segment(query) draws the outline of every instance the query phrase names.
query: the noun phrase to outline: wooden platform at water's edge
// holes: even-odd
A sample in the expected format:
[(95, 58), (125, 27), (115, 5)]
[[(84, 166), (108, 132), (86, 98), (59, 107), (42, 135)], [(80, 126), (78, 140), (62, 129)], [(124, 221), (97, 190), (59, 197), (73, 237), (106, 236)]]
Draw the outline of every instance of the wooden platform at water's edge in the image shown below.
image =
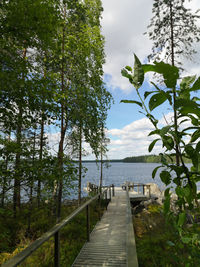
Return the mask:
[[(127, 201), (126, 192), (121, 189), (117, 189), (115, 195), (112, 199), (108, 206), (108, 210), (104, 214), (100, 222), (96, 226), (90, 237), (90, 242), (87, 242), (76, 259), (72, 266), (77, 267), (83, 266), (84, 267), (88, 266), (92, 267), (99, 266), (111, 266), (115, 267), (122, 266), (127, 266), (127, 253), (128, 249), (127, 247), (128, 245), (130, 250), (130, 244), (127, 244), (127, 231), (130, 231), (128, 226), (127, 213)], [(131, 248), (132, 256), (131, 254), (133, 264), (131, 266), (138, 267), (136, 250), (135, 243), (134, 233), (132, 230), (132, 243)]]

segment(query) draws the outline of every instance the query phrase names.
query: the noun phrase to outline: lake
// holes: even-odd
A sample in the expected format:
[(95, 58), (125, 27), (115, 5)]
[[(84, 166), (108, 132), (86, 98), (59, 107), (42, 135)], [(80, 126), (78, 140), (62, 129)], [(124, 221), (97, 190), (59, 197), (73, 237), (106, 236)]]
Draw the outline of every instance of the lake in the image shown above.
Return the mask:
[[(116, 186), (121, 186), (125, 181), (129, 181), (137, 183), (156, 183), (162, 191), (167, 187), (161, 182), (159, 175), (163, 168), (159, 168), (154, 179), (152, 177), (152, 172), (154, 168), (161, 165), (160, 163), (129, 163), (115, 162), (113, 163), (109, 163), (110, 167), (107, 169), (104, 165), (103, 172), (103, 185), (108, 185), (113, 184)], [(86, 187), (88, 182), (90, 182), (99, 185), (100, 173), (100, 165), (93, 162), (89, 163), (84, 163), (83, 166), (87, 168), (87, 172), (82, 180), (82, 187)], [(198, 182), (197, 185), (198, 190), (200, 190), (200, 182)], [(190, 168), (191, 164), (185, 164)]]
[[(125, 181), (129, 181), (137, 183), (157, 183), (161, 190), (165, 188), (164, 184), (160, 181), (159, 174), (161, 170), (159, 169), (156, 175), (155, 179), (152, 179), (152, 173), (153, 169), (161, 164), (157, 163), (128, 163), (112, 162), (114, 163), (109, 163), (110, 167), (108, 168), (107, 169), (104, 165), (103, 172), (103, 185), (108, 185), (113, 184), (116, 186), (121, 186)], [(90, 182), (99, 185), (100, 173), (100, 165), (93, 162), (89, 163), (85, 163), (82, 165), (88, 169), (88, 170), (85, 176), (82, 181), (83, 187), (87, 187), (87, 182)]]

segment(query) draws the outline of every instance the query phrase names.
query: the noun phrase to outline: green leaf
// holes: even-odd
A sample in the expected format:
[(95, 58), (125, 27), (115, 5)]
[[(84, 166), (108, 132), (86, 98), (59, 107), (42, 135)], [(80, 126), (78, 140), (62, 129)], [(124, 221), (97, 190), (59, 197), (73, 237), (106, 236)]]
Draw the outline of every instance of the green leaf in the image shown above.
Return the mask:
[(199, 153), (200, 151), (200, 141), (199, 141), (196, 146), (196, 153)]
[(151, 152), (155, 145), (157, 141), (161, 140), (159, 139), (155, 139), (149, 146), (148, 151)]
[(186, 219), (186, 214), (187, 213), (183, 212), (179, 214), (178, 219), (178, 226), (181, 227), (182, 227)]
[(132, 72), (132, 68), (130, 66), (126, 66), (125, 69), (126, 69), (131, 72)]
[(162, 93), (159, 93), (155, 94), (150, 98), (149, 103), (149, 108), (151, 111), (166, 101), (167, 99), (166, 95)]
[(175, 246), (175, 244), (171, 241), (168, 240), (166, 243), (170, 246), (173, 247), (171, 246)]
[(121, 72), (122, 76), (123, 76), (129, 79), (132, 79), (132, 75), (128, 73), (129, 72), (125, 69), (122, 69)]
[(190, 107), (194, 107), (198, 108), (199, 107), (198, 104), (194, 101), (188, 99), (184, 99), (181, 98), (177, 99), (175, 104), (175, 108), (178, 108), (186, 106)]
[(183, 188), (183, 193), (184, 197), (188, 198), (189, 197), (191, 193), (190, 188), (186, 186), (186, 187)]
[(192, 135), (190, 143), (191, 142), (195, 142), (199, 137), (200, 139), (200, 129), (196, 130)]
[(132, 72), (132, 68), (129, 66), (127, 66), (123, 69), (121, 71), (122, 76), (123, 76), (129, 79), (130, 83), (137, 89), (138, 89), (142, 86), (144, 79), (144, 73), (141, 62), (140, 62), (138, 58), (134, 53), (134, 60), (135, 58), (134, 67), (134, 73), (129, 74), (131, 73), (128, 72)]
[(167, 188), (164, 193), (165, 198), (166, 197), (170, 196), (170, 188)]
[[(189, 244), (192, 240), (192, 238), (188, 237), (181, 237), (182, 242), (185, 244)], [(189, 264), (189, 266), (190, 266), (190, 265)]]
[(121, 100), (120, 103), (125, 103), (136, 104), (140, 106), (141, 107), (142, 107), (142, 103), (138, 101), (130, 100)]
[(149, 95), (153, 93), (155, 93), (155, 91), (149, 91), (151, 92), (147, 91), (144, 93), (144, 98), (145, 100), (148, 96)]
[(172, 137), (170, 136), (166, 136), (166, 135), (162, 137), (163, 144), (164, 145), (162, 146), (167, 148), (167, 150), (172, 150), (174, 147), (174, 141)]
[(138, 89), (142, 86), (144, 79), (144, 73), (141, 62), (140, 61), (136, 55), (134, 53), (134, 61), (135, 59), (134, 67), (134, 71), (133, 82), (132, 82), (136, 89)]
[(179, 186), (177, 186), (175, 190), (175, 191), (177, 195), (178, 196), (182, 198), (183, 197), (184, 197), (183, 191), (181, 187)]
[(195, 81), (196, 77), (196, 75), (192, 76), (188, 76), (183, 78), (180, 84), (180, 89), (182, 90), (186, 90), (190, 89), (190, 85)]
[(161, 130), (157, 129), (152, 131), (148, 134), (148, 136), (155, 135), (155, 134), (160, 135), (160, 131)]
[(145, 74), (146, 73), (152, 71), (163, 75), (165, 84), (169, 88), (173, 88), (176, 86), (177, 80), (179, 77), (179, 69), (176, 67), (169, 64), (167, 64), (163, 62), (155, 62), (155, 65), (146, 64), (142, 65)]
[(200, 89), (200, 76), (195, 82), (190, 90), (191, 91), (195, 91)]
[(160, 135), (163, 136), (167, 133), (168, 133), (169, 129), (170, 131), (171, 126), (167, 126), (163, 127), (160, 131)]
[(167, 171), (163, 171), (160, 173), (160, 177), (162, 181), (166, 186), (170, 184), (171, 180), (171, 176), (169, 172)]
[(195, 152), (193, 147), (192, 146), (188, 144), (188, 145), (185, 146), (185, 150), (189, 157), (192, 158), (194, 156), (194, 152)]
[(189, 116), (187, 115), (190, 113), (195, 114), (199, 117), (200, 117), (200, 113), (199, 106), (196, 102), (188, 99), (177, 99), (175, 103), (175, 107), (176, 109), (180, 109), (182, 114), (183, 115)]
[(162, 166), (158, 166), (155, 168), (154, 169), (152, 173), (152, 178), (154, 179), (157, 172), (159, 168), (163, 167)]

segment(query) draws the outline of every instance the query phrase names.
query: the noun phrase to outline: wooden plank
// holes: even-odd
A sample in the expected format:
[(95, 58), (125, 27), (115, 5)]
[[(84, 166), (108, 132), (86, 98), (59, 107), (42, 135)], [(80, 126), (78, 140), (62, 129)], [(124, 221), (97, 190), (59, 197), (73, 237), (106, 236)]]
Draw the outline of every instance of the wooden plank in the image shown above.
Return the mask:
[[(128, 204), (126, 192), (119, 188), (116, 192), (115, 196), (109, 204), (108, 209), (104, 214), (100, 222), (99, 221), (92, 233), (90, 238), (90, 242), (87, 242), (74, 262), (73, 267), (102, 266), (111, 266), (115, 267), (122, 266), (128, 266), (127, 247), (127, 238), (129, 234), (127, 231), (130, 231), (131, 235), (131, 238), (134, 238), (133, 229), (133, 225), (130, 229), (130, 207)], [(133, 257), (137, 259), (137, 254), (135, 257), (133, 254), (137, 252), (134, 250), (132, 254)], [(128, 243), (129, 249), (132, 248), (131, 242)], [(137, 264), (132, 266), (133, 267), (139, 266)], [(129, 214), (127, 212), (129, 208)], [(135, 242), (135, 240), (132, 241)]]
[(127, 206), (127, 267), (138, 267), (138, 261), (137, 257), (136, 248), (135, 238), (133, 226), (132, 217), (131, 209), (130, 205), (129, 194), (127, 190), (127, 197), (128, 201)]

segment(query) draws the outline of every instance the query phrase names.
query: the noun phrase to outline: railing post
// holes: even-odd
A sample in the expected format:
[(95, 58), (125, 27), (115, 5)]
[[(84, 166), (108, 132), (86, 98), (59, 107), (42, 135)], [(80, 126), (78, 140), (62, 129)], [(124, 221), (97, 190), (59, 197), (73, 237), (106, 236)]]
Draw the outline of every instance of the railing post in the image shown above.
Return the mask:
[(54, 246), (54, 266), (56, 267), (60, 267), (60, 235), (59, 231), (55, 233), (54, 237), (55, 241)]
[(90, 239), (90, 212), (89, 205), (87, 205), (86, 208), (86, 224), (87, 230), (86, 228), (87, 234), (87, 240), (89, 243)]
[(139, 183), (137, 186), (137, 192), (139, 195)]
[(101, 218), (101, 195), (99, 195), (98, 202), (98, 215), (100, 221)]
[(145, 185), (143, 183), (143, 195), (145, 195), (145, 190), (144, 189)]
[(112, 196), (114, 197), (115, 196), (114, 185), (113, 183), (112, 185)]
[(109, 196), (111, 202), (111, 187), (109, 185)]
[(106, 191), (105, 189), (105, 197), (106, 209), (107, 211), (107, 199), (108, 187)]

